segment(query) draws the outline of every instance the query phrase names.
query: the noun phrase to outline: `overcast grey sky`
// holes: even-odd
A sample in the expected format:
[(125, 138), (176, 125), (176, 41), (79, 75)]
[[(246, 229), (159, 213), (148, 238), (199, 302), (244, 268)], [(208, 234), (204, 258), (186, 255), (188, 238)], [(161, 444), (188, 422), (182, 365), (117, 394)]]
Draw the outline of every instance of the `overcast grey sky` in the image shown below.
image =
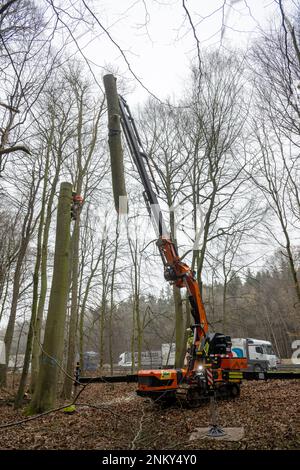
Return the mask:
[[(197, 44), (186, 12), (182, 0), (90, 0), (86, 2), (102, 24), (109, 32), (112, 38), (122, 49), (134, 72), (146, 87), (162, 100), (168, 95), (175, 97), (179, 93), (188, 74), (190, 60), (197, 56)], [(271, 17), (279, 16), (279, 6), (275, 0), (186, 0), (185, 4), (191, 16), (201, 48), (236, 47), (245, 48), (257, 33), (259, 28), (266, 28)], [(143, 101), (149, 94), (128, 71), (128, 66), (119, 50), (103, 31), (99, 25), (95, 24), (92, 31), (81, 36), (79, 42), (87, 58), (97, 65), (94, 69), (99, 74), (105, 64), (122, 74), (135, 89), (131, 97), (131, 102)], [(282, 3), (287, 10), (292, 6), (293, 0), (286, 0)]]
[[(281, 21), (280, 10), (277, 0), (57, 0), (63, 7), (61, 13), (66, 23), (70, 26), (68, 14), (73, 7), (79, 8), (87, 22), (75, 22), (72, 32), (78, 43), (71, 42), (71, 47), (77, 57), (84, 55), (93, 71), (98, 83), (102, 86), (101, 76), (109, 70), (122, 77), (128, 89), (128, 101), (133, 113), (135, 105), (147, 99), (150, 92), (163, 101), (168, 96), (175, 99), (181, 97), (181, 91), (189, 74), (190, 60), (197, 58), (197, 42), (184, 5), (186, 5), (195, 29), (201, 53), (208, 48), (235, 48), (246, 49), (258, 34), (260, 29), (267, 30), (271, 20), (277, 17), (277, 22)], [(255, 244), (250, 243), (246, 248), (248, 261), (259, 258), (261, 254), (268, 255), (274, 251), (273, 243), (259, 244), (256, 239)], [(282, 0), (285, 11), (289, 13), (295, 4), (294, 0)], [(93, 22), (88, 12), (88, 8), (94, 14)]]

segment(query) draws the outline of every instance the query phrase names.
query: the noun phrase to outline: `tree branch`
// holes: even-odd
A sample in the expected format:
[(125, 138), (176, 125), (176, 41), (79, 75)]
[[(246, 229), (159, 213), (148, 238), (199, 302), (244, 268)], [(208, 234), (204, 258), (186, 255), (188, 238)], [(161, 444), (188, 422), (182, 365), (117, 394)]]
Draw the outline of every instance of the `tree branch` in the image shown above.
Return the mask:
[(16, 146), (5, 149), (0, 149), (0, 156), (8, 154), (14, 152), (18, 151), (22, 151), (29, 155), (31, 155), (31, 154), (30, 150), (26, 147), (22, 145), (16, 145)]

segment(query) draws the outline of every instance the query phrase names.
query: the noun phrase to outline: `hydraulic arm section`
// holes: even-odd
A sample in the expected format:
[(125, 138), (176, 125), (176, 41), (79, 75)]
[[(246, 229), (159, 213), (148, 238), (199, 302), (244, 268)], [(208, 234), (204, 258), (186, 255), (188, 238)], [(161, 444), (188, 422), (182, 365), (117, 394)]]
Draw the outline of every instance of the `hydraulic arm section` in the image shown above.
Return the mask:
[(186, 357), (186, 368), (182, 369), (150, 370), (139, 370), (138, 375), (138, 394), (160, 400), (167, 400), (172, 399), (179, 395), (185, 395), (190, 404), (197, 406), (200, 399), (214, 391), (224, 395), (237, 396), (242, 375), (239, 370), (247, 368), (247, 359), (231, 358), (231, 337), (216, 333), (208, 333), (208, 322), (198, 283), (191, 268), (180, 259), (175, 245), (167, 231), (157, 197), (152, 187), (148, 172), (152, 179), (154, 186), (156, 186), (148, 159), (143, 149), (137, 129), (129, 108), (123, 97), (119, 96), (119, 100), (122, 128), (133, 160), (137, 168), (144, 190), (144, 199), (155, 230), (158, 238), (157, 245), (164, 267), (164, 277), (170, 283), (180, 288), (186, 287), (191, 307), (191, 312), (194, 322), (191, 326), (193, 333), (193, 340)]

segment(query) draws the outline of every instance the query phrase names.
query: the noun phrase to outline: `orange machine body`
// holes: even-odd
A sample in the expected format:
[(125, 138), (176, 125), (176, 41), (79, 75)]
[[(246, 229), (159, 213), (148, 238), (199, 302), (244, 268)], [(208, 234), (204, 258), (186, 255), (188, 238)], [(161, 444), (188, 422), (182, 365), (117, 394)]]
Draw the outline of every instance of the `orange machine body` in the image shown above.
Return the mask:
[(176, 391), (181, 383), (183, 379), (186, 375), (186, 369), (159, 369), (155, 370), (138, 370), (138, 390), (141, 392), (147, 392)]
[(138, 371), (138, 393), (142, 396), (158, 396), (165, 392), (166, 394), (175, 393), (181, 386), (190, 385), (197, 385), (195, 378), (195, 371), (198, 367), (204, 370), (210, 369), (212, 373), (213, 383), (213, 387), (217, 388), (221, 386), (225, 383), (230, 384), (236, 383), (240, 384), (242, 379), (242, 375), (239, 371), (247, 369), (247, 358), (241, 358), (221, 357), (220, 367), (216, 367), (215, 358), (207, 358), (211, 362), (206, 362), (202, 360), (195, 361), (194, 365), (193, 372), (186, 369), (168, 369), (142, 370)]

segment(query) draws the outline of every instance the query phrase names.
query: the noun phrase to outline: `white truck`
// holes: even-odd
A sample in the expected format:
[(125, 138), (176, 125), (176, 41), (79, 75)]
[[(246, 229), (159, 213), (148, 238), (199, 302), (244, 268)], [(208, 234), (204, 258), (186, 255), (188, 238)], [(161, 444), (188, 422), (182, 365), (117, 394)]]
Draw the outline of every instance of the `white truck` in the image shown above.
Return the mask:
[(272, 369), (277, 369), (277, 357), (273, 349), (271, 341), (249, 338), (232, 338), (232, 352), (234, 357), (246, 357), (248, 361), (248, 370), (258, 372), (264, 371)]
[[(146, 369), (151, 368), (163, 368), (174, 367), (175, 361), (175, 343), (166, 343), (161, 345), (161, 350), (157, 350), (143, 351), (141, 354), (141, 366)], [(131, 352), (127, 351), (120, 354), (119, 359), (118, 365), (125, 368), (128, 368), (132, 366), (132, 356)], [(135, 365), (137, 368), (138, 362), (138, 354), (139, 353), (135, 352)]]

